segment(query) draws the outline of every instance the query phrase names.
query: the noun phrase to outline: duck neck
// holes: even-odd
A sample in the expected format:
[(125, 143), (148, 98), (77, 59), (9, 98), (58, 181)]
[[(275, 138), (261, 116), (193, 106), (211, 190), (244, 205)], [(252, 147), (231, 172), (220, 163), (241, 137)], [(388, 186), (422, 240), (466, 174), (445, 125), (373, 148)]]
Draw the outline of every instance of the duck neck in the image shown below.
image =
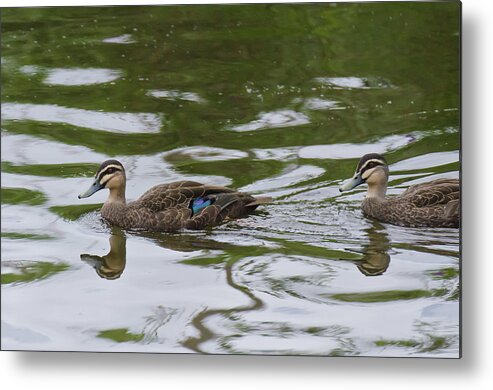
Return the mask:
[(369, 184), (368, 186), (368, 190), (366, 196), (368, 198), (383, 200), (385, 199), (385, 197), (387, 189), (387, 185), (377, 184), (379, 185), (373, 184)]
[(124, 185), (123, 187), (115, 188), (111, 188), (107, 202), (108, 203), (119, 203), (126, 204), (125, 189)]

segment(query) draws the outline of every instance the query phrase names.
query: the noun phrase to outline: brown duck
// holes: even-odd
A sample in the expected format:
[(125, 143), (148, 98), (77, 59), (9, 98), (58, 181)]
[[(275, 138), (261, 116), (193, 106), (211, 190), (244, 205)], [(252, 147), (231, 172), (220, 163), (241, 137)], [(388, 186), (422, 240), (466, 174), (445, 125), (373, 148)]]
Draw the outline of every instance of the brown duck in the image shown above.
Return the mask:
[(139, 229), (153, 231), (173, 232), (182, 229), (203, 229), (220, 223), (226, 219), (240, 218), (253, 212), (258, 206), (269, 202), (272, 198), (266, 197), (254, 197), (246, 193), (242, 193), (226, 187), (206, 185), (191, 181), (180, 181), (153, 187), (143, 194), (139, 199), (127, 203), (125, 196), (126, 177), (123, 165), (118, 160), (107, 160), (101, 164), (96, 174), (94, 182), (88, 190), (78, 198), (85, 198), (104, 188), (109, 189), (109, 196), (101, 210), (102, 217), (112, 224), (125, 229)]
[(387, 198), (386, 195), (389, 173), (388, 165), (384, 157), (378, 154), (372, 153), (364, 156), (360, 159), (354, 176), (343, 184), (340, 188), (340, 192), (352, 189), (365, 182), (368, 186), (368, 191), (362, 203), (362, 209), (365, 216), (384, 222), (396, 225), (411, 227), (459, 227), (460, 221), (460, 184), (458, 179), (439, 179), (411, 186), (400, 195)]

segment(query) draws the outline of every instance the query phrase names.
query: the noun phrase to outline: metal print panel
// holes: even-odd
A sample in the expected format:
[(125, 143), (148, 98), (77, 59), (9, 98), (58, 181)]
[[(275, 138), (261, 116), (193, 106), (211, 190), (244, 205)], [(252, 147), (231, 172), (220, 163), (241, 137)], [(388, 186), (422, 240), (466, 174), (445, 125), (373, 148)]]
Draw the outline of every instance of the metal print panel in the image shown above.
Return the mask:
[(374, 2), (354, 3), (21, 8), (1, 8), (1, 347), (5, 350), (403, 357), (460, 358), (460, 2)]

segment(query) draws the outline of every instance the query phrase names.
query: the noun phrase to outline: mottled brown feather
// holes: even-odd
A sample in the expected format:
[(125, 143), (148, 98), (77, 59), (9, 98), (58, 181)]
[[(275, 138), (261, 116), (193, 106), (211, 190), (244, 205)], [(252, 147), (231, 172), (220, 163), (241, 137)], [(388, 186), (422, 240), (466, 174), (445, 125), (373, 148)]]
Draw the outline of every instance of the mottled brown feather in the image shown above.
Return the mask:
[(446, 179), (421, 184), (410, 187), (400, 195), (389, 197), (384, 199), (374, 198), (365, 198), (362, 203), (362, 208), (365, 215), (381, 221), (401, 226), (418, 227), (459, 227), (460, 221), (460, 187), (458, 179)]

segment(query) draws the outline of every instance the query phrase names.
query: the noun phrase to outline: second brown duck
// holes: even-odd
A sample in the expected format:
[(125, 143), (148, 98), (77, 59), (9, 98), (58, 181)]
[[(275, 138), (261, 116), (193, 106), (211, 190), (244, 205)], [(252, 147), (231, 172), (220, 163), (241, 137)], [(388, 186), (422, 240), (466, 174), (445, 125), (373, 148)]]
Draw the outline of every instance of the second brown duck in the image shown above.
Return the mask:
[(340, 191), (346, 191), (366, 182), (368, 186), (368, 191), (362, 203), (362, 208), (364, 215), (380, 221), (396, 225), (411, 227), (460, 227), (460, 183), (458, 179), (439, 179), (411, 186), (400, 195), (386, 197), (389, 171), (385, 158), (379, 154), (371, 153), (362, 157), (359, 162), (354, 176), (341, 185)]

